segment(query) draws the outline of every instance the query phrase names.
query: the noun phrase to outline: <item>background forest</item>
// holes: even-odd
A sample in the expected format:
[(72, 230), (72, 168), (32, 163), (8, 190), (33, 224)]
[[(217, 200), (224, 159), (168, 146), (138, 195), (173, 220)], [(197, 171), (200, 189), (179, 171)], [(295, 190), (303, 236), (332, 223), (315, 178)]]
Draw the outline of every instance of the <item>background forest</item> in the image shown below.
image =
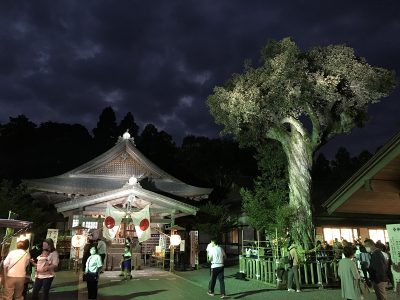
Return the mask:
[[(263, 153), (257, 153), (253, 148), (239, 148), (238, 143), (230, 139), (210, 139), (206, 137), (187, 136), (179, 146), (175, 143), (172, 136), (150, 124), (141, 129), (135, 122), (133, 115), (129, 113), (121, 120), (116, 120), (116, 115), (111, 107), (106, 107), (100, 115), (96, 126), (91, 133), (83, 125), (55, 123), (51, 121), (37, 125), (32, 122), (25, 115), (10, 118), (8, 123), (0, 124), (0, 218), (7, 218), (10, 210), (17, 214), (14, 218), (33, 221), (35, 234), (39, 238), (45, 235), (47, 228), (53, 228), (56, 222), (64, 218), (56, 212), (54, 207), (45, 203), (39, 203), (31, 197), (24, 186), (20, 184), (22, 179), (50, 177), (64, 173), (86, 162), (111, 148), (122, 134), (128, 129), (138, 148), (145, 156), (167, 172), (185, 182), (192, 185), (214, 188), (208, 200), (198, 204), (202, 209), (197, 218), (197, 223), (203, 223), (202, 229), (222, 218), (214, 212), (219, 211), (233, 225), (231, 221), (241, 214), (242, 208), (241, 188), (252, 189), (256, 186), (269, 181), (268, 172), (272, 176), (281, 176), (280, 185), (282, 190), (288, 187), (283, 183), (286, 164), (284, 156), (279, 154), (280, 148), (275, 146), (268, 147)], [(322, 153), (316, 158), (313, 170), (312, 200), (314, 212), (320, 211), (320, 205), (348, 178), (371, 157), (371, 153), (365, 151), (353, 157), (345, 148), (340, 148), (333, 160), (328, 160)], [(221, 224), (221, 230), (229, 231), (227, 224)], [(212, 205), (225, 209), (216, 210)]]

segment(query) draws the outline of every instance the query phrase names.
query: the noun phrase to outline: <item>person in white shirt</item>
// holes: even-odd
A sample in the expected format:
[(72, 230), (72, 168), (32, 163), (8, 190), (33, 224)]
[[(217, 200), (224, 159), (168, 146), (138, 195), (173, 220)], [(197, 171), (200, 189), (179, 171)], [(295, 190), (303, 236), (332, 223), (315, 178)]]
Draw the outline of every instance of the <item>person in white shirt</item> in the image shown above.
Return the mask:
[(43, 250), (48, 250), (49, 254), (46, 258), (46, 264), (43, 265), (43, 268), (37, 269), (36, 276), (33, 288), (32, 295), (32, 300), (38, 300), (39, 291), (43, 288), (43, 300), (49, 300), (49, 293), (53, 280), (55, 276), (55, 270), (58, 266), (59, 262), (59, 256), (54, 246), (54, 241), (50, 238), (43, 240), (42, 247)]
[(216, 282), (217, 277), (218, 278), (220, 285), (221, 298), (225, 298), (225, 294), (224, 271), (224, 260), (226, 257), (226, 255), (224, 251), (219, 245), (216, 241), (215, 246), (210, 250), (209, 255), (209, 260), (211, 263), (211, 274), (212, 272), (211, 280), (209, 284), (209, 288), (208, 293), (210, 296), (214, 296), (214, 290)]
[(213, 239), (212, 238), (209, 244), (208, 244), (206, 249), (207, 255), (207, 261), (210, 261), (209, 256), (209, 254), (211, 250), (215, 245), (215, 240)]
[(19, 241), (17, 244), (17, 249), (10, 251), (4, 261), (4, 266), (6, 277), (5, 283), (4, 300), (13, 300), (11, 299), (19, 300), (23, 300), (23, 293), (26, 274), (26, 268), (28, 265), (30, 260), (30, 256), (28, 250), (28, 245), (27, 241)]
[(85, 270), (86, 278), (88, 293), (88, 299), (97, 299), (98, 285), (99, 276), (99, 272), (102, 266), (101, 257), (97, 254), (97, 250), (95, 246), (90, 249), (90, 255), (86, 262), (86, 266)]

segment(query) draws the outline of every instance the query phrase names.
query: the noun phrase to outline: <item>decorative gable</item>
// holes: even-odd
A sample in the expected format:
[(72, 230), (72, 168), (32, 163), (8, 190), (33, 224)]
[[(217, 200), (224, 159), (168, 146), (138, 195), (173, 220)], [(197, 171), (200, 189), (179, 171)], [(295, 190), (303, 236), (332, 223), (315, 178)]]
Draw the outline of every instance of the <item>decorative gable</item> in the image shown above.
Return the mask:
[(115, 158), (101, 165), (91, 169), (85, 171), (86, 174), (97, 175), (118, 176), (125, 177), (146, 178), (144, 177), (157, 178), (161, 178), (161, 176), (152, 172), (147, 168), (134, 159), (128, 154), (125, 152), (123, 152)]

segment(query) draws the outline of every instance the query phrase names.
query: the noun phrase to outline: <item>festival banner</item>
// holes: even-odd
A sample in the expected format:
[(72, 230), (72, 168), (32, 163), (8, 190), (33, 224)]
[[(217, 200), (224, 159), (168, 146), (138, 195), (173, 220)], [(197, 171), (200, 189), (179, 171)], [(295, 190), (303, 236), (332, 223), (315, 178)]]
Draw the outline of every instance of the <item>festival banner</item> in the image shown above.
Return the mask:
[(400, 288), (400, 224), (387, 224), (386, 227), (388, 233), (389, 239), (390, 252), (392, 263), (392, 272), (395, 286), (395, 290), (399, 290)]

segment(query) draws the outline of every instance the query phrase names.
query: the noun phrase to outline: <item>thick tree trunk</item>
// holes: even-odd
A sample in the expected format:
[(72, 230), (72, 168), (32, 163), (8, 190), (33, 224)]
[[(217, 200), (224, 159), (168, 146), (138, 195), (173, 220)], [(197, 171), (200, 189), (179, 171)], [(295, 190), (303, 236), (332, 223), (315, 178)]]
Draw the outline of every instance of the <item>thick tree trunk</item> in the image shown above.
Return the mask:
[(293, 131), (291, 137), (291, 141), (286, 150), (288, 161), (289, 187), (289, 197), (290, 205), (296, 210), (296, 216), (292, 223), (292, 227), (290, 231), (294, 239), (297, 243), (301, 244), (304, 249), (309, 249), (313, 247), (314, 233), (314, 227), (312, 222), (311, 201), (310, 202), (311, 187), (312, 150), (300, 133)]

